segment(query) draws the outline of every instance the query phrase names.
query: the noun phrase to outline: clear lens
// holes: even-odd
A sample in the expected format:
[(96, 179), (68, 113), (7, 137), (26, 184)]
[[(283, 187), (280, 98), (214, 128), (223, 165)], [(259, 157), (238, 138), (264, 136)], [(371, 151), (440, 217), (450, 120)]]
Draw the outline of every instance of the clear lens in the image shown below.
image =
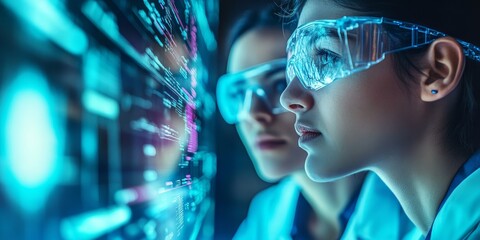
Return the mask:
[(288, 48), (289, 54), (287, 68), (288, 82), (292, 81), (296, 76), (307, 89), (317, 90), (329, 84), (335, 79), (341, 77), (344, 71), (345, 59), (341, 56), (345, 54), (343, 45), (338, 34), (338, 30), (329, 25), (325, 25), (321, 27), (317, 25), (307, 25), (296, 31), (294, 37), (290, 39)]
[[(386, 54), (418, 47), (429, 44), (438, 38), (446, 35), (437, 31), (421, 26), (385, 18), (369, 17), (352, 17), (348, 16), (335, 20), (319, 20), (308, 23), (296, 29), (289, 40), (287, 47), (288, 56), (287, 71), (288, 83), (297, 77), (305, 88), (313, 90), (321, 89), (335, 80), (369, 68), (385, 59)], [(480, 48), (466, 42), (457, 40), (463, 47), (466, 56), (480, 62)]]
[(273, 114), (279, 114), (286, 111), (280, 104), (280, 96), (286, 86), (286, 74), (285, 69), (286, 63), (286, 59), (280, 59), (257, 66), (238, 73), (228, 74), (221, 78), (217, 86), (217, 97), (219, 109), (225, 121), (231, 124), (235, 124), (242, 118), (252, 110), (252, 108), (262, 107)]

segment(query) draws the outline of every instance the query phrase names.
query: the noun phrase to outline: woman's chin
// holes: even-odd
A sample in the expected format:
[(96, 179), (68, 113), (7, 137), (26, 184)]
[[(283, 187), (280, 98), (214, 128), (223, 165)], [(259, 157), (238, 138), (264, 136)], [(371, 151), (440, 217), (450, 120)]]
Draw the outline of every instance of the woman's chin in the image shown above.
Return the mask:
[(309, 155), (305, 164), (305, 168), (307, 176), (312, 180), (316, 182), (330, 182), (335, 181), (349, 175), (349, 174), (340, 170), (338, 164), (328, 164), (332, 161), (317, 159), (319, 158), (313, 158)]
[(266, 182), (273, 183), (278, 181), (282, 179), (287, 176), (288, 176), (288, 172), (272, 171), (258, 169), (257, 172), (258, 176), (264, 181)]

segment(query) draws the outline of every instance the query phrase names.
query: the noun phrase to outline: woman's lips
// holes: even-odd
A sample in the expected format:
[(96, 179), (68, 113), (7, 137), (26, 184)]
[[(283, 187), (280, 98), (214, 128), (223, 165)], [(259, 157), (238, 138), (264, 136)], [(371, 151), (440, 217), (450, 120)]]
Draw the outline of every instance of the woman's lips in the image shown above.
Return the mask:
[(287, 141), (281, 138), (279, 138), (271, 136), (259, 136), (256, 141), (256, 145), (259, 149), (264, 150), (270, 150), (282, 147), (287, 143)]
[(295, 129), (297, 133), (300, 137), (299, 138), (299, 143), (305, 143), (309, 141), (313, 140), (318, 137), (322, 135), (321, 132), (312, 128), (306, 127), (307, 126), (297, 124), (296, 126), (295, 124)]
[(314, 132), (308, 132), (304, 133), (304, 134), (300, 136), (299, 141), (300, 143), (304, 143), (312, 140), (320, 136), (321, 134), (322, 133)]

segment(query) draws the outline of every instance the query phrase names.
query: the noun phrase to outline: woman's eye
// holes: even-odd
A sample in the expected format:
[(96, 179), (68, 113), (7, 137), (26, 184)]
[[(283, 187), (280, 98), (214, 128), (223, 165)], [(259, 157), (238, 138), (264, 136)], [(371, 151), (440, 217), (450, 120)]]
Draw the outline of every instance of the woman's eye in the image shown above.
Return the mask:
[(318, 49), (316, 55), (319, 60), (319, 62), (321, 65), (325, 65), (338, 62), (340, 61), (340, 56), (337, 54), (329, 50), (325, 49)]

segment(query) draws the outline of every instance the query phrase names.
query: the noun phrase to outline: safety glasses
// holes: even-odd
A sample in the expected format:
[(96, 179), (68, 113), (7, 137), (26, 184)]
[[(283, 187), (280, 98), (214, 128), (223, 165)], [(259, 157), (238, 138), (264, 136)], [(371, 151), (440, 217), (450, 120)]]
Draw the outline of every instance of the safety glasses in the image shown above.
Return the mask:
[[(311, 90), (319, 90), (337, 79), (346, 77), (354, 73), (367, 69), (385, 59), (386, 54), (419, 47), (431, 43), (438, 38), (446, 36), (446, 34), (418, 25), (385, 18), (371, 17), (354, 17), (347, 16), (334, 20), (317, 20), (298, 27), (291, 36), (287, 44), (288, 61), (287, 66), (287, 80), (289, 84), (296, 76), (304, 87)], [(480, 48), (464, 41), (457, 39), (467, 57), (480, 62)]]
[(217, 101), (220, 112), (225, 121), (230, 124), (235, 124), (248, 114), (253, 106), (255, 100), (260, 100), (260, 104), (268, 111), (273, 114), (279, 114), (287, 111), (280, 105), (280, 96), (286, 86), (285, 72), (287, 59), (278, 59), (262, 64), (258, 65), (237, 73), (232, 73), (224, 75), (220, 78), (217, 84)]

